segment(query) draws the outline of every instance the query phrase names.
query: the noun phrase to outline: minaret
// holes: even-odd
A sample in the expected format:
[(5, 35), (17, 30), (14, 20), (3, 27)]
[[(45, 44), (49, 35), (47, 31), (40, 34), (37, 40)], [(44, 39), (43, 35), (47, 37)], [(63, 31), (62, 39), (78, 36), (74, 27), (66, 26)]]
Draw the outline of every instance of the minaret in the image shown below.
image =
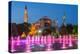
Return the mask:
[(63, 17), (62, 15), (63, 25), (66, 25), (65, 21), (66, 19), (66, 14), (65, 11)]
[(28, 17), (27, 6), (25, 6), (24, 13), (24, 22), (27, 23), (28, 23)]

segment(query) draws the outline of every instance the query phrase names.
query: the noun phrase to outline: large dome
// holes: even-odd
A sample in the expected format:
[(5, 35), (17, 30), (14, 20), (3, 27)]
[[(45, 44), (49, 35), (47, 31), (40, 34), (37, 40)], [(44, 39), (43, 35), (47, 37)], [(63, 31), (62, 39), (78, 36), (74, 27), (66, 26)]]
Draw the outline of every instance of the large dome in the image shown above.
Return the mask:
[(40, 20), (50, 20), (51, 22), (51, 19), (47, 16), (43, 16), (45, 17), (40, 18)]

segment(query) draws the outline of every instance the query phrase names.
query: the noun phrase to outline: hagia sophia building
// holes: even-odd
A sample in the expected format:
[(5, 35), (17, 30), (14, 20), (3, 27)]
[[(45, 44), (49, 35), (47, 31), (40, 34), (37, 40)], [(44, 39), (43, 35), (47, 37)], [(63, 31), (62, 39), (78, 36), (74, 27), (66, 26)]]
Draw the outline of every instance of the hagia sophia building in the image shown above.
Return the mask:
[[(28, 14), (27, 6), (25, 6), (24, 9), (24, 19), (23, 17), (24, 21), (24, 22), (20, 24), (12, 23), (11, 24), (11, 34), (9, 35), (13, 36), (22, 35), (22, 36), (30, 34), (34, 34), (32, 33), (36, 34), (37, 30), (41, 29), (42, 28), (46, 28), (44, 27), (51, 28), (49, 27), (54, 26), (57, 31), (58, 31), (58, 27), (57, 20), (51, 20), (48, 16), (44, 16), (37, 21), (31, 24), (27, 22), (29, 21)], [(66, 23), (64, 22), (63, 22), (64, 25)], [(65, 17), (64, 20), (65, 21)]]
[[(51, 26), (52, 22), (51, 19), (50, 19), (46, 16), (42, 17), (41, 19), (38, 19), (40, 20), (34, 23), (33, 24), (38, 27), (38, 26), (41, 27), (47, 26)], [(27, 7), (25, 5), (24, 14), (24, 22), (27, 23), (28, 23), (28, 14)]]

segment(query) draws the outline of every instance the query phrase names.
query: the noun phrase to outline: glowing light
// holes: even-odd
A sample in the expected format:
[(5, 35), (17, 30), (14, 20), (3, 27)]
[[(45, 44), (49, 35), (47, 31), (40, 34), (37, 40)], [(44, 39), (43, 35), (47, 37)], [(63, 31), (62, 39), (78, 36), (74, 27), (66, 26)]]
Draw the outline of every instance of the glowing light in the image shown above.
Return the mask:
[(37, 33), (36, 26), (32, 24), (30, 29), (32, 30), (29, 32), (29, 35), (33, 35), (32, 36), (36, 34)]
[(43, 31), (41, 30), (37, 31), (40, 33)]
[(38, 36), (35, 36), (35, 41), (34, 39), (36, 45), (38, 42), (37, 43)]
[(52, 39), (52, 43), (55, 43), (55, 39), (53, 35)]
[(49, 35), (47, 38), (47, 50), (49, 51), (53, 50), (51, 48), (52, 41), (51, 40), (52, 37)]
[(40, 36), (38, 36), (37, 43), (39, 46), (40, 42)]
[(70, 37), (66, 36), (66, 40), (65, 43), (68, 44), (69, 44), (69, 38)]
[(50, 51), (52, 50), (51, 45), (52, 44), (47, 44), (47, 49), (45, 50)]
[(60, 43), (62, 43), (62, 39), (60, 35), (59, 37)]
[(47, 37), (45, 35), (43, 39), (44, 44), (47, 44)]
[(33, 45), (34, 43), (35, 37), (34, 36), (30, 38), (32, 39), (31, 42)]
[(31, 48), (30, 47), (31, 43), (30, 45), (30, 38), (31, 40), (30, 36), (27, 36), (27, 41), (26, 48), (26, 52), (31, 52)]
[(40, 47), (44, 47), (44, 45), (42, 44), (40, 44)]
[(21, 42), (20, 37), (19, 35), (17, 39), (16, 42), (17, 40), (17, 45), (20, 45), (20, 40)]
[(70, 34), (69, 37), (70, 35), (69, 40), (69, 46), (72, 47), (72, 38)]
[(41, 41), (40, 39), (41, 44), (45, 44), (44, 43), (43, 37), (45, 36), (41, 36)]
[(68, 48), (66, 46), (66, 45), (65, 41), (65, 39), (66, 41), (65, 36), (63, 36), (63, 45), (62, 49)]
[(50, 44), (51, 44), (51, 38), (53, 38), (49, 35), (47, 38), (47, 43)]
[(21, 36), (23, 39), (25, 37), (26, 39), (26, 35), (24, 31)]
[[(11, 40), (10, 44), (11, 42), (11, 52), (14, 52), (15, 51), (14, 47), (15, 49), (15, 44), (19, 46), (19, 45), (23, 43), (19, 43), (22, 42), (26, 43), (26, 52), (30, 52), (31, 51), (31, 47), (29, 46), (36, 44), (41, 45), (45, 45), (43, 44), (47, 45), (46, 51), (47, 50), (52, 50), (51, 46), (54, 42), (55, 44), (55, 41), (59, 41), (57, 42), (62, 43), (62, 47), (63, 45), (62, 49), (67, 49), (65, 48), (72, 47), (73, 46), (72, 42), (75, 42), (77, 45), (76, 41), (77, 43), (77, 38), (74, 36), (73, 38), (72, 35), (67, 35), (69, 36), (66, 35), (65, 37), (65, 35), (61, 37), (60, 35), (59, 38), (56, 38), (53, 36), (48, 35), (50, 36), (32, 36), (32, 37), (28, 35), (27, 37), (26, 35), (26, 39), (23, 40), (22, 38), (21, 40), (19, 35), (17, 38), (18, 39), (14, 39), (12, 36), (11, 38), (10, 42)], [(66, 44), (69, 44), (67, 47)]]
[(15, 39), (14, 41), (13, 37), (11, 37), (11, 52), (12, 52), (16, 51), (14, 49)]
[(26, 46), (26, 52), (31, 52), (31, 49), (29, 44), (27, 45)]

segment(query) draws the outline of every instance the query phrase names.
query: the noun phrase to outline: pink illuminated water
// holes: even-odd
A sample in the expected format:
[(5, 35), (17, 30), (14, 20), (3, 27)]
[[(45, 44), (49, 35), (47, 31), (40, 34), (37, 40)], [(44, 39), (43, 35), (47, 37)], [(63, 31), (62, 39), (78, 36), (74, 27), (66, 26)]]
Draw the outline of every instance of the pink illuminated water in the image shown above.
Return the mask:
[[(54, 42), (55, 44), (55, 40), (56, 41), (62, 44), (62, 47), (60, 48), (65, 49), (69, 47), (67, 46), (72, 47), (73, 46), (72, 42), (78, 42), (76, 40), (78, 39), (74, 36), (70, 35), (66, 36), (68, 35), (60, 36), (58, 37), (60, 38), (56, 38), (53, 36), (47, 35), (49, 36), (34, 36), (30, 37), (32, 36), (27, 36), (26, 39), (20, 39), (20, 36), (17, 37), (17, 39), (15, 39), (12, 37), (11, 36), (11, 41), (10, 39), (12, 47), (11, 48), (11, 52), (12, 52), (16, 51), (14, 50), (15, 46), (13, 45), (17, 44), (15, 45), (20, 45), (21, 43), (19, 42), (24, 42), (26, 45), (26, 52), (30, 52), (31, 50), (30, 45), (35, 44), (39, 44), (37, 45), (43, 44), (44, 45), (45, 43), (46, 47), (47, 45), (46, 50), (52, 50), (51, 46)], [(68, 44), (68, 46), (65, 45)]]

